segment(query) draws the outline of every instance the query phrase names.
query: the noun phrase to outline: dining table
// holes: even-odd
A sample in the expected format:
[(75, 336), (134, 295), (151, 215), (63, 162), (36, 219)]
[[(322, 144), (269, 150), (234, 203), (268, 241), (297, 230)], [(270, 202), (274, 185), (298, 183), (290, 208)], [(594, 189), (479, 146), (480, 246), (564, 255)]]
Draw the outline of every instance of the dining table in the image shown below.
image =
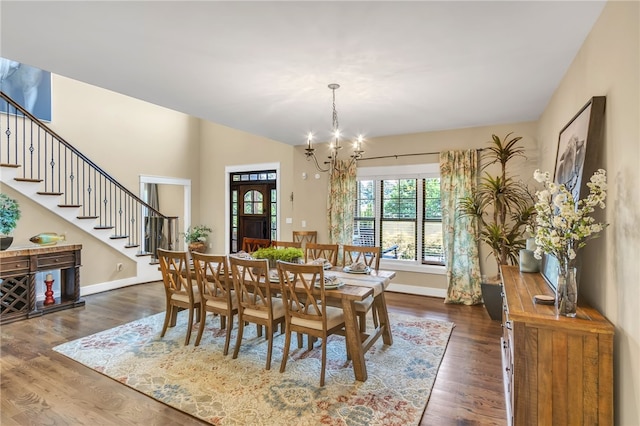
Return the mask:
[[(364, 354), (382, 337), (384, 345), (392, 345), (393, 341), (388, 312), (385, 299), (385, 292), (391, 281), (396, 275), (395, 271), (387, 270), (375, 270), (369, 269), (365, 272), (346, 272), (344, 268), (338, 265), (325, 270), (325, 275), (334, 275), (337, 281), (345, 284), (333, 289), (326, 289), (325, 294), (327, 299), (341, 305), (344, 313), (346, 346), (352, 361), (355, 379), (363, 382), (367, 380), (367, 369)], [(359, 326), (355, 303), (366, 299), (370, 296), (374, 297), (372, 309), (377, 312), (378, 324), (372, 331), (361, 332)], [(195, 279), (195, 271), (190, 267), (190, 275)], [(227, 281), (232, 287), (232, 279), (228, 276)]]
[[(396, 274), (389, 270), (372, 270), (365, 273), (359, 273), (345, 272), (342, 267), (333, 267), (325, 271), (325, 275), (334, 275), (337, 281), (345, 284), (337, 288), (326, 290), (326, 297), (340, 302), (344, 312), (346, 345), (352, 361), (355, 379), (363, 382), (367, 380), (367, 369), (364, 355), (381, 336), (385, 345), (392, 345), (393, 341), (388, 312), (385, 299), (385, 291)], [(374, 297), (372, 309), (376, 311), (379, 325), (372, 330), (362, 333), (359, 328), (357, 314), (355, 310), (355, 302), (364, 300), (370, 296)]]

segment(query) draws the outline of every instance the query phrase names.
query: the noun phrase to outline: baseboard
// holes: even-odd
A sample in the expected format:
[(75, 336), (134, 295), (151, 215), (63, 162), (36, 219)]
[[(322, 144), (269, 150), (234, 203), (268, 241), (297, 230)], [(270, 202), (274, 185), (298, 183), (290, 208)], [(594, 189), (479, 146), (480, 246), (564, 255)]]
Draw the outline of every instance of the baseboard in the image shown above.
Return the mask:
[(140, 284), (147, 282), (157, 281), (162, 279), (160, 276), (156, 279), (140, 279), (140, 277), (131, 277), (124, 279), (101, 283), (85, 286), (81, 286), (80, 290), (81, 296), (85, 296), (93, 294), (117, 289), (122, 288), (133, 285)]
[(433, 297), (444, 298), (446, 297), (446, 289), (435, 288), (429, 287), (424, 287), (412, 285), (400, 284), (391, 282), (389, 286), (386, 291), (401, 293)]

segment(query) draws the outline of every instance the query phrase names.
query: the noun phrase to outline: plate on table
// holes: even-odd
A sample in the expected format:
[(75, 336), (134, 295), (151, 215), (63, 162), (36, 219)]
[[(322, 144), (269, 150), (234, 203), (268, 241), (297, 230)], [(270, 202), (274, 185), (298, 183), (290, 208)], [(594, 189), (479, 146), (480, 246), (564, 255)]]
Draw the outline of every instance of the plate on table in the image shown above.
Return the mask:
[(371, 272), (371, 268), (368, 266), (366, 267), (362, 270), (355, 270), (353, 269), (349, 266), (345, 266), (343, 269), (343, 271), (347, 273), (358, 274), (368, 274)]
[[(277, 272), (273, 274), (271, 272), (269, 275), (269, 281), (272, 283), (278, 283), (280, 282), (279, 275)], [(295, 276), (292, 274), (291, 274), (289, 275), (289, 279), (291, 279)]]
[[(340, 287), (344, 285), (344, 282), (340, 281), (339, 280), (335, 275), (325, 275), (324, 278), (325, 286), (324, 284), (325, 289), (335, 289)], [(314, 284), (316, 288), (320, 288), (320, 282), (318, 279)]]
[[(328, 290), (336, 289), (341, 287), (345, 285), (345, 283), (343, 282), (334, 282), (330, 284), (325, 284), (325, 289)], [(316, 288), (320, 288), (321, 287), (319, 282), (316, 282), (315, 285)]]
[[(333, 266), (331, 263), (325, 260), (322, 264), (324, 269), (327, 270), (332, 268)], [(313, 260), (307, 263), (307, 264), (312, 265), (317, 265), (321, 264), (322, 260), (323, 259), (316, 259), (318, 260)]]

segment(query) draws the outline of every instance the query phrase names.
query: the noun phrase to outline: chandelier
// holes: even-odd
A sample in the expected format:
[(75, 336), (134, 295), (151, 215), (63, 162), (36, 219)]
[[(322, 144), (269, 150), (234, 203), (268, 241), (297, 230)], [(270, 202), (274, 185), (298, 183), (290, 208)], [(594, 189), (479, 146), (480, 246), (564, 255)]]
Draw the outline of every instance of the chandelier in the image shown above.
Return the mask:
[[(333, 140), (329, 143), (329, 152), (328, 161), (324, 161), (324, 165), (329, 165), (325, 168), (321, 167), (315, 153), (315, 148), (312, 147), (312, 133), (308, 133), (307, 144), (305, 151), (307, 161), (314, 160), (317, 170), (324, 172), (342, 171), (338, 161), (338, 155), (342, 147), (340, 143), (340, 133), (335, 100), (335, 92), (341, 85), (334, 83), (328, 85), (328, 88), (332, 90), (333, 101), (332, 108), (332, 136)], [(353, 152), (346, 166), (347, 169), (361, 157), (364, 152), (362, 148), (363, 137), (360, 134), (354, 142)]]

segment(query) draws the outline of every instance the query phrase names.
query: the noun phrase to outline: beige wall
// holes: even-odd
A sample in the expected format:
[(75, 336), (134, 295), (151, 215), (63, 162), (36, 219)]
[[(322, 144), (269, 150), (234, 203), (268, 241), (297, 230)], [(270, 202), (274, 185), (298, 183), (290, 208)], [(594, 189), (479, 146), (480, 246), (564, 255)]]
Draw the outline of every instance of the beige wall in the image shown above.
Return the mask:
[[(63, 77), (53, 75), (53, 117), (49, 127), (91, 159), (98, 165), (137, 195), (139, 191), (139, 174), (191, 179), (197, 191), (199, 178), (198, 149), (199, 139), (199, 120), (177, 112)], [(68, 241), (83, 244), (81, 282), (82, 287), (135, 276), (135, 262), (59, 218), (48, 214), (44, 208), (14, 192), (21, 206), (22, 218), (14, 232), (15, 245), (29, 244), (29, 238), (41, 232), (66, 233)], [(123, 263), (125, 269), (116, 273), (116, 263)], [(10, 189), (3, 186), (2, 191), (10, 194)], [(197, 196), (193, 205), (198, 205)]]
[(236, 167), (270, 163), (278, 163), (281, 171), (279, 201), (281, 223), (279, 227), (281, 236), (290, 238), (292, 230), (291, 225), (285, 223), (285, 218), (292, 216), (292, 206), (289, 200), (289, 196), (293, 190), (291, 171), (293, 167), (293, 147), (288, 145), (210, 122), (201, 121), (201, 140), (199, 156), (200, 168), (200, 191), (198, 195), (201, 200), (199, 215), (201, 222), (213, 227), (213, 232), (209, 238), (209, 242), (213, 246), (207, 251), (213, 253), (228, 253), (229, 249), (225, 239), (226, 211), (225, 195), (227, 191), (225, 184), (226, 175), (225, 170), (228, 165)]
[[(536, 136), (536, 123), (532, 122), (519, 123), (392, 136), (370, 139), (364, 145), (364, 158), (403, 154), (437, 152), (445, 150), (459, 150), (481, 148), (487, 146), (492, 134), (502, 137), (511, 132), (523, 138), (521, 142), (526, 151), (527, 160), (518, 158), (512, 162), (512, 172), (525, 182), (530, 183), (537, 164), (539, 151)], [(315, 168), (313, 161), (307, 161), (304, 154), (304, 145), (295, 148), (294, 181), (294, 229), (301, 229), (301, 222), (306, 220), (307, 230), (319, 230), (319, 241), (328, 243), (326, 212), (326, 203), (328, 180), (328, 174), (319, 172)], [(410, 286), (442, 290), (446, 289), (445, 275), (399, 271), (394, 283)], [(359, 161), (358, 167), (387, 166), (432, 163), (438, 163), (438, 154)], [(491, 276), (497, 274), (497, 267), (492, 257), (487, 260), (488, 248), (483, 248), (481, 255), (481, 268), (484, 274)], [(326, 144), (315, 145), (317, 154), (320, 159), (326, 158), (327, 149)], [(352, 148), (347, 142), (342, 150), (341, 158), (347, 158)], [(301, 177), (304, 172), (308, 175), (306, 181)], [(320, 174), (320, 179), (315, 179), (316, 174)]]
[(601, 238), (589, 242), (583, 253), (580, 296), (603, 312), (616, 328), (614, 363), (615, 375), (616, 425), (640, 425), (640, 322), (638, 318), (638, 307), (640, 303), (640, 94), (640, 8), (638, 2), (609, 1), (551, 100), (539, 121), (538, 134), (541, 152), (541, 165), (543, 170), (553, 170), (559, 131), (592, 96), (606, 96), (603, 168), (607, 171), (609, 188), (605, 220), (610, 224)]

